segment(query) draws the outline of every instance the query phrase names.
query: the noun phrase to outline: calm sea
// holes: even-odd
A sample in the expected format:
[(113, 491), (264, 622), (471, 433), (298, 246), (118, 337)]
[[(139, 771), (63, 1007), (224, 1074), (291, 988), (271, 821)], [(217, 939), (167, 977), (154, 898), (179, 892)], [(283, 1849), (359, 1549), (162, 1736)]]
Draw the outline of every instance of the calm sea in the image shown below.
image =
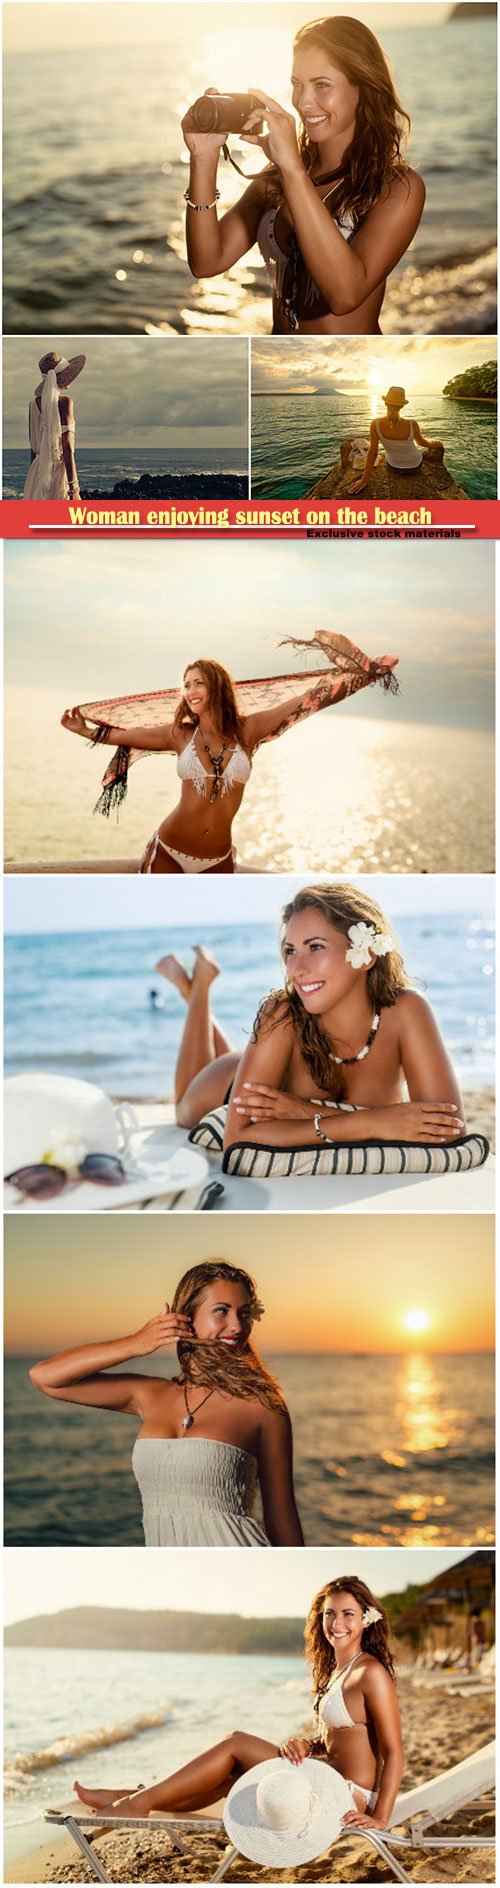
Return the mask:
[[(282, 1384), (293, 1421), (297, 1500), (307, 1545), (405, 1546), (481, 1544), (494, 1540), (494, 1362), (489, 1355), (340, 1356), (275, 1356), (265, 1359)], [(27, 1375), (30, 1359), (7, 1358), (5, 1377), (5, 1539), (6, 1545), (132, 1545), (143, 1543), (140, 1497), (129, 1461), (138, 1424), (119, 1415), (56, 1405), (34, 1392)], [(162, 1373), (173, 1376), (177, 1361), (162, 1358)], [(159, 1362), (141, 1360), (141, 1369), (155, 1373)]]
[[(254, 496), (301, 497), (317, 479), (325, 475), (340, 452), (340, 442), (351, 436), (368, 439), (374, 408), (369, 395), (345, 396), (335, 394), (308, 397), (252, 396), (252, 492)], [(451, 475), (475, 499), (497, 498), (497, 418), (495, 406), (465, 404), (434, 395), (417, 397), (411, 406), (426, 438), (442, 438), (445, 446), (445, 463)]]
[(30, 1826), (33, 1846), (40, 1843), (41, 1833), (35, 1819), (49, 1805), (70, 1799), (75, 1775), (88, 1786), (98, 1780), (106, 1788), (118, 1783), (133, 1786), (164, 1777), (241, 1722), (248, 1731), (277, 1741), (310, 1721), (310, 1690), (302, 1657), (253, 1655), (218, 1656), (114, 1651), (13, 1648), (6, 1651), (4, 1744), (6, 1791), (5, 1829), (8, 1852), (24, 1854), (30, 1845)]
[[(74, 332), (265, 333), (270, 330), (270, 295), (261, 260), (255, 249), (226, 276), (195, 283), (185, 261), (183, 217), (187, 173), (178, 121), (186, 104), (220, 73), (218, 83), (242, 89), (251, 81), (287, 96), (290, 40), (298, 23), (315, 17), (315, 7), (284, 7), (284, 23), (255, 29), (255, 8), (218, 5), (215, 19), (205, 6), (177, 4), (163, 10), (156, 44), (150, 34), (135, 46), (90, 47), (69, 58), (57, 39), (46, 52), (10, 55), (5, 66), (5, 153), (4, 331), (51, 334)], [(411, 251), (394, 272), (383, 311), (384, 333), (496, 332), (495, 213), (495, 28), (490, 17), (458, 18), (429, 26), (423, 9), (421, 25), (383, 27), (383, 46), (394, 68), (399, 95), (412, 117), (411, 160), (426, 178), (427, 206)], [(236, 200), (242, 187), (228, 165), (220, 164), (221, 207)], [(248, 173), (254, 166), (254, 151), (233, 143), (233, 151)]]
[[(164, 1096), (171, 1091), (182, 1016), (178, 994), (154, 975), (154, 964), (167, 947), (191, 962), (190, 950), (200, 939), (200, 927), (167, 925), (164, 929), (7, 937), (5, 948), (6, 1009), (5, 1052), (7, 1074), (38, 1068), (94, 1081), (114, 1095)], [(411, 979), (423, 987), (433, 1006), (459, 1079), (468, 1089), (494, 1083), (494, 1023), (494, 920), (444, 914), (401, 917), (396, 930)], [(260, 1001), (268, 990), (282, 983), (276, 924), (233, 925), (203, 926), (203, 940), (224, 968), (217, 985), (217, 1014), (234, 1047), (245, 1047)], [(151, 1005), (150, 990), (160, 991), (165, 1006), (159, 1009)]]
[[(232, 475), (246, 478), (248, 474), (248, 460), (244, 452), (233, 449), (199, 447), (195, 449), (139, 449), (134, 446), (104, 450), (77, 447), (78, 470), (81, 489), (98, 490), (110, 495), (115, 483), (124, 479), (138, 479), (145, 472), (154, 476), (169, 475), (178, 477), (181, 488), (183, 475), (212, 475), (214, 482), (214, 498), (217, 494), (217, 474)], [(3, 497), (9, 499), (22, 497), (29, 464), (29, 454), (26, 450), (8, 449), (3, 452)]]
[[(273, 872), (409, 872), (458, 873), (494, 871), (494, 736), (488, 732), (400, 723), (391, 714), (389, 697), (383, 719), (355, 716), (350, 709), (327, 711), (293, 730), (293, 735), (260, 749), (234, 830), (239, 858), (245, 866)], [(132, 768), (127, 800), (118, 820), (92, 817), (104, 769), (102, 751), (90, 752), (84, 741), (69, 740), (59, 723), (68, 698), (61, 692), (16, 686), (6, 689), (5, 750), (5, 857), (23, 866), (79, 862), (140, 859), (150, 835), (178, 800), (178, 782), (171, 756), (154, 757)]]

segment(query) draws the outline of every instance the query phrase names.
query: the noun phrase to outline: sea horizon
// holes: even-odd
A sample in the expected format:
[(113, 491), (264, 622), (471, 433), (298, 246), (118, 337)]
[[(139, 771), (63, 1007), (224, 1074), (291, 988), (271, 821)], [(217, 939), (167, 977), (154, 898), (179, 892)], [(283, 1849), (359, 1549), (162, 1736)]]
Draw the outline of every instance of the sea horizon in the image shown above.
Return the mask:
[[(280, 1381), (293, 1424), (296, 1498), (307, 1545), (406, 1547), (484, 1545), (494, 1540), (494, 1352), (279, 1352), (274, 1348), (262, 1352), (267, 1366)], [(26, 1372), (29, 1354), (5, 1357), (5, 1542), (7, 1546), (143, 1545), (141, 1502), (130, 1461), (139, 1419), (74, 1405), (64, 1407), (36, 1393)], [(173, 1377), (178, 1367), (176, 1357), (142, 1357), (141, 1374)]]

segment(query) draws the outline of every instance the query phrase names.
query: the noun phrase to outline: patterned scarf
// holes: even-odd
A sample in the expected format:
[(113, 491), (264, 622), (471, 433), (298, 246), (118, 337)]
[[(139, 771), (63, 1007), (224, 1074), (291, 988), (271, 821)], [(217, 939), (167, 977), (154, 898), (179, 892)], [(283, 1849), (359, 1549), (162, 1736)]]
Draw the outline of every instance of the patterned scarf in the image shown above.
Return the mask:
[[(318, 710), (355, 693), (363, 687), (378, 683), (387, 691), (398, 693), (398, 683), (393, 671), (397, 658), (386, 656), (372, 661), (348, 638), (330, 631), (318, 631), (310, 640), (286, 636), (278, 646), (288, 645), (308, 655), (315, 649), (326, 659), (327, 667), (304, 673), (297, 672), (235, 683), (238, 711), (243, 716), (276, 706), (283, 706), (283, 716), (270, 733), (263, 736), (261, 744), (273, 739)], [(90, 744), (94, 747), (106, 740), (113, 725), (155, 728), (172, 719), (181, 699), (180, 689), (169, 689), (150, 694), (92, 702), (81, 705), (79, 711), (85, 720), (96, 724), (96, 731)], [(112, 755), (103, 778), (103, 789), (94, 811), (108, 818), (113, 808), (118, 811), (126, 796), (129, 767), (152, 751), (119, 746)], [(300, 703), (289, 710), (286, 705), (297, 693), (302, 689)], [(197, 725), (186, 716), (186, 727)]]

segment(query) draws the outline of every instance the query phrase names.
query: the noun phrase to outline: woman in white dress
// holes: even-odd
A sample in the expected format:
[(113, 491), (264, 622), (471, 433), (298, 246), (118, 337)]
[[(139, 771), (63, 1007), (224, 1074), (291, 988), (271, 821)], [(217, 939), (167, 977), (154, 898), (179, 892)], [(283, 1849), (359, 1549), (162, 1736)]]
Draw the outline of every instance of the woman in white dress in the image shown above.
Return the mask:
[[(252, 1278), (240, 1268), (219, 1260), (197, 1264), (183, 1276), (169, 1305), (132, 1335), (76, 1347), (33, 1365), (30, 1380), (48, 1397), (137, 1416), (141, 1424), (133, 1453), (133, 1467), (141, 1491), (146, 1546), (303, 1546), (303, 1536), (294, 1500), (291, 1421), (280, 1389), (251, 1345), (252, 1325), (263, 1313)], [(175, 1345), (180, 1368), (175, 1379), (132, 1373), (112, 1375), (112, 1367)], [(258, 1483), (265, 1528), (252, 1515)]]
[(55, 352), (49, 352), (38, 363), (42, 379), (29, 404), (29, 441), (31, 452), (31, 463), (23, 494), (24, 499), (61, 501), (80, 497), (75, 458), (75, 426), (73, 402), (67, 390), (85, 365), (86, 357), (82, 355), (74, 357), (69, 361)]

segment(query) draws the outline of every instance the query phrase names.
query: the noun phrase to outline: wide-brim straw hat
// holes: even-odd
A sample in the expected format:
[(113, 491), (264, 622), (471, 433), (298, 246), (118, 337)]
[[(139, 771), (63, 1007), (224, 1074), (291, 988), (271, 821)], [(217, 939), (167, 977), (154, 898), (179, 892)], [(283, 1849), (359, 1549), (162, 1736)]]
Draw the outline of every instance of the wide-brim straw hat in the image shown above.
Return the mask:
[(383, 395), (382, 398), (386, 404), (400, 407), (408, 403), (404, 387), (398, 386), (391, 386), (386, 394)]
[[(4, 1172), (6, 1177), (24, 1167), (44, 1163), (50, 1154), (52, 1163), (76, 1173), (58, 1193), (41, 1200), (26, 1195), (11, 1183), (6, 1185), (6, 1208), (52, 1213), (122, 1209), (161, 1198), (168, 1204), (182, 1194), (184, 1203), (196, 1207), (210, 1173), (206, 1159), (190, 1146), (171, 1147), (166, 1129), (142, 1130), (131, 1103), (113, 1104), (105, 1092), (92, 1083), (33, 1070), (5, 1080), (4, 1124)], [(78, 1163), (89, 1153), (119, 1157), (124, 1169), (124, 1178), (111, 1185), (100, 1185), (76, 1174)]]
[(340, 1834), (343, 1816), (353, 1808), (353, 1799), (347, 1781), (326, 1763), (308, 1757), (298, 1766), (285, 1759), (277, 1758), (268, 1760), (254, 1767), (237, 1780), (227, 1798), (224, 1811), (224, 1824), (228, 1837), (238, 1852), (251, 1861), (265, 1867), (288, 1869), (310, 1862), (328, 1850)]
[(86, 364), (86, 354), (80, 354), (71, 358), (64, 367), (62, 367), (60, 373), (56, 362), (54, 369), (57, 377), (58, 386), (60, 390), (66, 390), (83, 370)]

